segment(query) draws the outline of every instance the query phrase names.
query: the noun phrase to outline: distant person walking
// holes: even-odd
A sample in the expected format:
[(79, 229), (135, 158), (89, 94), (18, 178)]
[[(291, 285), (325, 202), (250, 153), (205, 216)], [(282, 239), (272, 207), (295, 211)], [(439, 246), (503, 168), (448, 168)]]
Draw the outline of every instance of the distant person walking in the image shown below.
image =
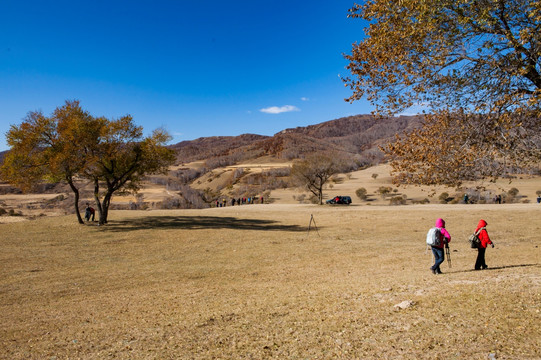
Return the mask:
[(480, 220), (475, 231), (475, 233), (479, 232), (478, 235), (480, 242), (478, 249), (478, 253), (475, 265), (475, 270), (487, 269), (488, 267), (485, 261), (485, 254), (487, 246), (490, 245), (494, 249), (494, 244), (491, 240), (486, 229), (487, 223), (485, 220)]
[(448, 246), (448, 244), (451, 240), (451, 236), (445, 228), (445, 221), (440, 218), (435, 221), (435, 227), (439, 229), (440, 234), (440, 238), (439, 245), (431, 246), (432, 252), (434, 256), (435, 261), (434, 265), (430, 268), (433, 274), (442, 274), (440, 267), (441, 263), (443, 263), (445, 259), (445, 255), (444, 248)]

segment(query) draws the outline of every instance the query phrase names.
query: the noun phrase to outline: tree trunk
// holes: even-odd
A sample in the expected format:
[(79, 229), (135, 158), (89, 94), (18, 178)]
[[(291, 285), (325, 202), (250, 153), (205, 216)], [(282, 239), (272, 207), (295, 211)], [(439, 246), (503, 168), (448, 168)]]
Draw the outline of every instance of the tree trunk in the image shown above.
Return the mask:
[(74, 194), (74, 207), (75, 211), (79, 224), (84, 224), (84, 222), (80, 214), (79, 208), (78, 205), (80, 195), (77, 186), (76, 188), (72, 180), (71, 179), (67, 181)]
[(101, 210), (99, 222), (100, 225), (103, 225), (107, 223), (108, 211), (112, 195), (113, 195), (113, 191), (109, 189), (105, 195), (101, 205)]
[(101, 220), (103, 211), (102, 210), (102, 205), (99, 198), (99, 183), (97, 179), (94, 179), (94, 197), (96, 204), (96, 205), (98, 211), (99, 225), (101, 225), (103, 224)]
[(316, 178), (318, 178), (317, 187), (318, 193), (319, 205), (323, 205), (323, 191), (326, 180), (324, 175), (320, 175)]

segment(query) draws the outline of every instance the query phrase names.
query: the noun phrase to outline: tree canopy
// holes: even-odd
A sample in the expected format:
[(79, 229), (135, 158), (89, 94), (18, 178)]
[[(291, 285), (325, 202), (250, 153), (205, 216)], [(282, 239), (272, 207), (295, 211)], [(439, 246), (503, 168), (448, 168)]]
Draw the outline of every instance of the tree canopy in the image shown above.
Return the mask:
[[(521, 167), (538, 163), (541, 157), (541, 110), (541, 1), (515, 0), (368, 0), (350, 10), (350, 17), (367, 20), (369, 24), (363, 41), (353, 44), (352, 54), (345, 55), (351, 76), (344, 79), (353, 94), (346, 100), (353, 101), (366, 98), (376, 106), (377, 112), (398, 113), (416, 105), (425, 107), (430, 114), (422, 128), (411, 133), (387, 147), (386, 152), (394, 158), (393, 166), (402, 181), (421, 183), (437, 183), (456, 184), (465, 178), (487, 175), (497, 176), (510, 166)], [(465, 164), (454, 177), (441, 172), (450, 172)], [(431, 152), (445, 157), (430, 156)]]
[[(94, 160), (85, 173), (85, 177), (92, 180), (94, 187), (94, 196), (100, 217), (100, 223), (107, 223), (108, 211), (112, 196), (116, 192), (137, 192), (140, 188), (142, 181), (147, 174), (165, 173), (175, 159), (174, 151), (163, 146), (169, 139), (169, 135), (161, 129), (155, 130), (151, 136), (143, 138), (142, 128), (134, 125), (132, 121), (132, 117), (128, 115), (113, 121), (105, 121), (101, 136), (101, 141), (98, 146), (90, 149), (91, 156)], [(102, 198), (100, 190), (102, 183), (105, 190)]]
[[(113, 193), (122, 192), (137, 191), (145, 175), (167, 171), (168, 167), (174, 160), (174, 152), (164, 146), (170, 137), (162, 130), (155, 130), (151, 136), (143, 137), (142, 128), (134, 124), (132, 117), (128, 115), (114, 121), (103, 117), (94, 117), (81, 108), (78, 101), (66, 101), (65, 105), (56, 109), (51, 116), (47, 117), (40, 112), (30, 112), (20, 125), (12, 125), (7, 134), (7, 141), (10, 148), (0, 169), (0, 175), (5, 180), (28, 190), (41, 181), (56, 182), (67, 182), (75, 195), (74, 208), (79, 222), (83, 223), (78, 207), (80, 179), (90, 181), (94, 186), (94, 196), (98, 210), (100, 225), (107, 222), (108, 211)], [(103, 186), (106, 191), (100, 191)]]
[(332, 156), (327, 154), (315, 153), (302, 160), (299, 160), (294, 163), (291, 170), (291, 177), (295, 183), (309, 191), (315, 196), (316, 196), (320, 205), (323, 203), (323, 191), (330, 178), (335, 174), (339, 172), (341, 162), (337, 160), (336, 156)]

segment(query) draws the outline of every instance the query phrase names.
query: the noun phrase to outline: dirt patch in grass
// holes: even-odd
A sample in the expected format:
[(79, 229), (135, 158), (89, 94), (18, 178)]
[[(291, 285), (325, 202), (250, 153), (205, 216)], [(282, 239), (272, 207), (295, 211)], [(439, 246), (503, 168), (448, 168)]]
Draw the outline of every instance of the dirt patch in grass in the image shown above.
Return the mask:
[[(73, 216), (39, 218), (32, 222), (0, 224), (1, 237), (0, 268), (0, 359), (56, 359), (73, 358), (96, 359), (177, 359), (280, 359), (289, 358), (332, 359), (383, 359), (387, 358), (430, 359), (486, 359), (490, 354), (499, 359), (541, 359), (541, 253), (539, 241), (541, 207), (531, 204), (469, 206), (431, 205), (427, 206), (335, 208), (284, 204), (222, 208), (193, 211), (112, 211), (109, 226), (77, 225)], [(432, 260), (424, 245), (425, 234), (437, 217), (443, 217), (451, 234), (451, 267), (443, 266), (444, 274), (435, 276), (428, 269)], [(468, 248), (467, 239), (480, 218), (487, 219), (489, 232), (497, 247), (486, 251), (489, 270), (473, 271), (476, 253)], [(403, 302), (410, 304), (403, 309), (394, 306)], [(318, 229), (309, 222), (312, 215)]]

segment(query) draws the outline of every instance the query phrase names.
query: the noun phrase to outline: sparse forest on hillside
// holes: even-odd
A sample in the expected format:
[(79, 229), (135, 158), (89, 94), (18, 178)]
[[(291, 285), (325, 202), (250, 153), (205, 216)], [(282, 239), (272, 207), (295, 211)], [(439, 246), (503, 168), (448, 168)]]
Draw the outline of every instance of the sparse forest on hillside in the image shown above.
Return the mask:
[(378, 146), (392, 140), (396, 134), (419, 127), (423, 116), (379, 117), (368, 115), (358, 115), (325, 122), (320, 124), (283, 130), (271, 137), (249, 134), (232, 137), (212, 137), (182, 142), (171, 146), (177, 153), (178, 162), (187, 163), (200, 160), (204, 160), (209, 164), (219, 163), (221, 158), (224, 158), (222, 166), (250, 160), (266, 155), (270, 155), (280, 159), (293, 159), (300, 158), (315, 151), (338, 151), (354, 155), (360, 155), (373, 154), (379, 151)]
[[(368, 115), (358, 115), (325, 122), (320, 124), (283, 130), (271, 137), (248, 134), (232, 137), (214, 137), (182, 142), (172, 146), (177, 152), (177, 161), (183, 164), (195, 161), (203, 161), (204, 165), (196, 169), (184, 166), (174, 172), (174, 176), (188, 184), (214, 169), (251, 162), (263, 157), (288, 161), (302, 159), (309, 154), (333, 152), (341, 158), (341, 171), (346, 172), (380, 163), (385, 159), (379, 147), (391, 141), (396, 134), (419, 127), (423, 116), (379, 117)], [(229, 193), (230, 196), (251, 196), (281, 187), (291, 186), (283, 175), (277, 180), (275, 174), (267, 172), (256, 176), (258, 181), (254, 181), (254, 175), (242, 174), (228, 174), (230, 180), (224, 182), (210, 198), (223, 196), (222, 190), (235, 184), (240, 184), (235, 191)]]

